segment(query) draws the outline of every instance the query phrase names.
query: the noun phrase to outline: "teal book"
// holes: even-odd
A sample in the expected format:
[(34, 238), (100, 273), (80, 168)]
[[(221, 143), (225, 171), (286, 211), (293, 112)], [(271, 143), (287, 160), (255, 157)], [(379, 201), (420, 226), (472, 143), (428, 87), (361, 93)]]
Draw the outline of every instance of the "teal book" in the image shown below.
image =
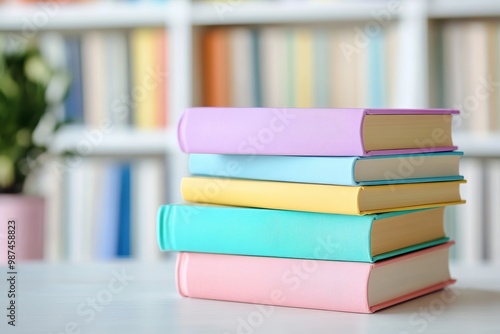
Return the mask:
[(218, 177), (305, 183), (341, 185), (375, 185), (409, 183), (462, 180), (463, 176), (459, 175), (459, 162), (463, 152), (443, 152), (441, 153), (391, 155), (387, 156), (353, 157), (278, 156), (264, 155), (228, 155), (206, 154), (191, 154), (189, 158), (189, 168), (192, 175)]
[(163, 251), (178, 251), (276, 257), (361, 262), (372, 262), (446, 242), (443, 219), (444, 208), (438, 208), (359, 216), (281, 210), (201, 205), (168, 205), (160, 207), (158, 214), (157, 228), (159, 248)]

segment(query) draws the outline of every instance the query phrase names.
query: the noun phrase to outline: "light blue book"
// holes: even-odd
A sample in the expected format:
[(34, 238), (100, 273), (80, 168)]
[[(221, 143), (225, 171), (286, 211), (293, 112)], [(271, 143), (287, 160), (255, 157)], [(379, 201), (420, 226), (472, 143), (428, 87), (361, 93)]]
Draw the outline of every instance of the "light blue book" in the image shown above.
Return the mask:
[(107, 260), (116, 258), (116, 252), (118, 241), (118, 232), (120, 204), (120, 166), (115, 164), (111, 164), (105, 168), (102, 186), (102, 194), (101, 207), (99, 213), (99, 221), (98, 225), (96, 252), (99, 260)]
[(368, 76), (367, 80), (368, 84), (368, 105), (372, 108), (381, 108), (386, 105), (385, 96), (386, 94), (384, 89), (387, 85), (385, 75), (386, 71), (385, 56), (385, 37), (383, 33), (379, 33), (372, 37), (368, 46), (368, 70), (367, 72)]
[(462, 180), (463, 176), (459, 175), (459, 162), (463, 152), (443, 152), (439, 153), (360, 157), (318, 157), (237, 155), (191, 154), (189, 160), (189, 168), (192, 175), (277, 181), (290, 182), (341, 185), (374, 185)]
[(159, 246), (162, 251), (179, 251), (293, 258), (363, 262), (373, 262), (449, 241), (445, 236), (443, 218), (444, 207), (439, 208), (360, 216), (236, 207), (189, 205), (166, 205), (159, 208), (157, 225)]

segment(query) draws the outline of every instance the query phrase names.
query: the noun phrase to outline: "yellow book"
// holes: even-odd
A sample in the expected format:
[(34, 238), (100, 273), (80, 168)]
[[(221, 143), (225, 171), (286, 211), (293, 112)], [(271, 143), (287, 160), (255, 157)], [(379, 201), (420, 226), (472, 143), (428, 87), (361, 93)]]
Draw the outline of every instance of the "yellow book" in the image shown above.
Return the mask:
[(295, 106), (302, 108), (309, 108), (314, 106), (313, 95), (313, 72), (314, 74), (313, 65), (313, 34), (311, 29), (298, 29), (295, 34), (296, 41), (295, 45), (296, 59), (296, 64), (295, 93), (296, 99)]
[(160, 98), (161, 80), (165, 80), (158, 71), (159, 49), (158, 36), (160, 33), (158, 29), (148, 28), (142, 28), (131, 31), (131, 38), (132, 68), (133, 82), (131, 96), (135, 103), (134, 120), (134, 125), (139, 128), (146, 129), (158, 128), (158, 111), (160, 108)]
[(345, 186), (283, 182), (246, 180), (242, 179), (198, 177), (186, 177), (182, 179), (181, 189), (183, 198), (187, 201), (213, 204), (313, 212), (358, 215), (416, 209), (464, 203), (460, 196), (459, 185), (466, 181), (455, 181), (369, 186)]

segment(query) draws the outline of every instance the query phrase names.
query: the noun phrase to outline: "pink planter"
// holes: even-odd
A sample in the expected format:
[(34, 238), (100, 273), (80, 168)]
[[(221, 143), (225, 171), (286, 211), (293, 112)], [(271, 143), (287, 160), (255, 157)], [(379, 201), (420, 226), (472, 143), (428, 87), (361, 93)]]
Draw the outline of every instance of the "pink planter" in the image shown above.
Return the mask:
[[(19, 195), (0, 195), (0, 264), (5, 264), (8, 260), (9, 240), (8, 235), (15, 235), (15, 248), (14, 248), (16, 263), (23, 262), (27, 260), (39, 260), (43, 259), (44, 223), (44, 199), (40, 197)], [(15, 224), (9, 222), (15, 220)], [(15, 225), (15, 234), (13, 234), (14, 228)]]

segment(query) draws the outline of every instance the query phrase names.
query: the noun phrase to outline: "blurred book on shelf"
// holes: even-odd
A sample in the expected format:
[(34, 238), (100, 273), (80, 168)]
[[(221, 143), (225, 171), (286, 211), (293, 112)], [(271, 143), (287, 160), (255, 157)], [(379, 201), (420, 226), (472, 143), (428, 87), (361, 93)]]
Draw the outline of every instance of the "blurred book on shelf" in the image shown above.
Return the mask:
[(59, 216), (52, 215), (50, 231), (64, 230), (59, 234), (46, 233), (46, 244), (50, 246), (49, 260), (57, 260), (66, 259), (73, 262), (109, 260), (119, 257), (130, 257), (147, 261), (159, 259), (161, 255), (157, 246), (155, 217), (158, 206), (165, 202), (164, 195), (164, 165), (161, 159), (147, 158), (141, 160), (121, 161), (98, 159), (85, 159), (77, 166), (66, 171), (62, 180), (54, 186), (52, 201), (56, 201), (56, 207), (51, 209), (54, 214), (59, 212)]
[(66, 72), (71, 84), (64, 103), (55, 110), (58, 118), (65, 124), (53, 140), (60, 149), (52, 152), (60, 155), (44, 165), (42, 192), (48, 195), (48, 226), (45, 234), (46, 260), (53, 261), (68, 260), (74, 262), (108, 260), (120, 257), (130, 257), (142, 260), (155, 260), (161, 257), (156, 241), (155, 228), (156, 211), (159, 205), (165, 203), (165, 144), (151, 145), (164, 139), (167, 124), (168, 34), (164, 28), (138, 28), (130, 30), (84, 30), (77, 32), (40, 32), (36, 37), (43, 54), (54, 67)]
[(232, 28), (220, 27), (208, 28), (200, 32), (200, 42), (199, 55), (196, 77), (202, 77), (201, 93), (196, 104), (205, 106), (308, 107), (389, 107), (395, 104), (395, 83), (397, 71), (397, 33), (396, 26), (390, 25), (370, 37), (354, 25), (345, 24), (339, 26), (317, 27), (302, 26), (238, 27)]
[(457, 131), (473, 134), (485, 134), (500, 131), (499, 99), (498, 82), (500, 77), (499, 66), (500, 26), (498, 22), (489, 20), (447, 20), (433, 26), (431, 38), (431, 50), (434, 50), (433, 62), (430, 75), (433, 81), (438, 82), (437, 88), (431, 91), (431, 104), (441, 107), (459, 108), (462, 112), (454, 125)]
[(64, 122), (94, 128), (105, 128), (114, 127), (147, 130), (164, 129), (168, 124), (168, 99), (167, 95), (168, 67), (168, 33), (162, 28), (140, 28), (131, 30), (85, 31), (80, 34), (70, 34), (42, 33), (39, 37), (46, 45), (42, 48), (51, 51), (49, 57), (63, 58), (61, 67), (65, 68), (71, 81), (70, 87), (64, 105), (61, 118)]
[(483, 261), (498, 261), (498, 239), (500, 232), (498, 221), (498, 202), (500, 198), (498, 190), (498, 158), (494, 153), (484, 156), (482, 148), (488, 144), (497, 145), (497, 135), (500, 129), (499, 96), (498, 82), (500, 78), (499, 65), (500, 39), (500, 26), (497, 19), (448, 19), (435, 21), (430, 25), (429, 44), (429, 81), (430, 105), (434, 107), (460, 108), (462, 114), (454, 120), (453, 126), (461, 145), (465, 147), (465, 158), (461, 164), (461, 170), (469, 182), (463, 186), (463, 196), (468, 202), (466, 207), (450, 208), (446, 215), (446, 224), (447, 234), (462, 246), (451, 252), (452, 258), (467, 263), (477, 263)]

